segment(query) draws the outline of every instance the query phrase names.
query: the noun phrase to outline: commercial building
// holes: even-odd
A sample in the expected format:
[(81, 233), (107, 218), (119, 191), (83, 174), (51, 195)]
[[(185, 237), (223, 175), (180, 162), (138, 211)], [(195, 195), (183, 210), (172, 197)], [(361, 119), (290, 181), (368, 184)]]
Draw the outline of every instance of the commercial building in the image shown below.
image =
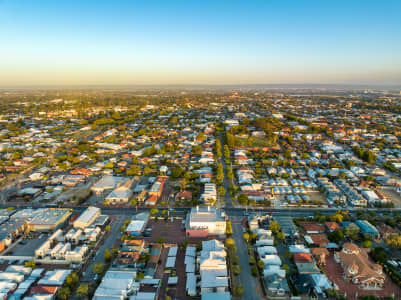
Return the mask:
[(29, 230), (34, 231), (46, 232), (56, 230), (63, 226), (68, 220), (72, 213), (71, 209), (64, 209), (48, 208), (46, 209), (39, 209), (34, 212), (32, 219), (28, 220), (27, 225)]
[(100, 208), (90, 206), (75, 220), (73, 224), (74, 228), (79, 228), (84, 229), (88, 227), (99, 217), (101, 212)]
[(105, 199), (106, 202), (109, 203), (113, 204), (118, 203), (128, 203), (133, 194), (133, 190), (132, 188), (138, 183), (139, 179), (138, 177), (137, 177), (130, 180), (128, 180), (123, 183), (113, 190)]
[(158, 177), (151, 187), (148, 193), (151, 197), (152, 196), (160, 197), (162, 193), (164, 185), (166, 181), (166, 177), (165, 177), (159, 176), (161, 177)]
[(187, 214), (186, 225), (186, 235), (189, 237), (205, 237), (209, 235), (221, 235), (225, 234), (226, 230), (226, 214), (217, 208), (208, 206), (209, 207), (200, 207), (192, 208), (190, 213)]
[(149, 218), (149, 212), (143, 212), (134, 216), (129, 224), (126, 229), (126, 233), (131, 236), (138, 236), (142, 233), (146, 226), (148, 222)]
[(11, 242), (21, 234), (23, 234), (26, 230), (26, 222), (25, 220), (17, 219), (11, 219), (0, 225), (0, 252), (4, 250), (7, 246), (11, 244)]
[(91, 190), (97, 194), (100, 194), (107, 190), (111, 190), (114, 189), (120, 185), (127, 180), (127, 179), (123, 177), (111, 176), (108, 175), (103, 177), (91, 187)]

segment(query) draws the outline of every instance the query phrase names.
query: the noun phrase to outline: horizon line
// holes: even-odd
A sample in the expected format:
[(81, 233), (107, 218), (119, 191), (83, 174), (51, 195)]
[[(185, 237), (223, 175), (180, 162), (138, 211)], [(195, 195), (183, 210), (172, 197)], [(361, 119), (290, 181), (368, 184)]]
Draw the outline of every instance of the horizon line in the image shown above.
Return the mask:
[(238, 84), (234, 83), (220, 84), (204, 84), (200, 83), (188, 84), (160, 84), (154, 83), (156, 84), (41, 84), (19, 85), (0, 85), (0, 89), (4, 90), (9, 89), (47, 89), (70, 88), (74, 89), (91, 88), (95, 89), (102, 88), (285, 88), (289, 89), (310, 88), (322, 89), (323, 88), (335, 88), (333, 87), (348, 89), (367, 89), (371, 88), (393, 89), (397, 90), (401, 88), (401, 84), (387, 83), (319, 83), (258, 83)]

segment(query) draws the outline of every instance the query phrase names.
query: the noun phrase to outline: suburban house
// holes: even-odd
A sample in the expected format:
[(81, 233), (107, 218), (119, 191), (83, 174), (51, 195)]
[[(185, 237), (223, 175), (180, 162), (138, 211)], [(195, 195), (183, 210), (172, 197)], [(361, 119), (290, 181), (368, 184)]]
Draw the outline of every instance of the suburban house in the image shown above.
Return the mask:
[(370, 260), (366, 249), (361, 249), (356, 245), (352, 243), (344, 243), (342, 251), (336, 252), (334, 256), (336, 261), (340, 263), (343, 268), (344, 272), (344, 277), (348, 280), (357, 285), (361, 288), (366, 289), (375, 289), (382, 288), (384, 284), (385, 280), (385, 276), (382, 269), (382, 266), (374, 263)]

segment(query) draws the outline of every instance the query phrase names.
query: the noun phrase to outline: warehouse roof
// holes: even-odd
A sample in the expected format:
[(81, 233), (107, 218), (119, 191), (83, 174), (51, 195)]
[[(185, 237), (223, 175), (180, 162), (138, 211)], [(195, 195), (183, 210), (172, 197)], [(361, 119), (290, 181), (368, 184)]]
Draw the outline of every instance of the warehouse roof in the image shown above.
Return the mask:
[(90, 221), (100, 210), (101, 209), (96, 207), (90, 206), (76, 219), (75, 223), (76, 222), (80, 222), (85, 223), (91, 222)]
[(61, 219), (66, 218), (72, 213), (70, 209), (53, 209), (47, 208), (49, 209), (39, 209), (38, 211), (33, 218), (29, 222), (29, 224), (34, 225), (50, 225), (55, 224), (61, 220)]

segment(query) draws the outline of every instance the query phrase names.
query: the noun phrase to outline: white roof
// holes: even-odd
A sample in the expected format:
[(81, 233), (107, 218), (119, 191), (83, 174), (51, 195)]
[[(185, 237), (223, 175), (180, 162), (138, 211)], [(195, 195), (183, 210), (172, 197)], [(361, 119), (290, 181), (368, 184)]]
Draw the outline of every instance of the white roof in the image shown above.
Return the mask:
[(129, 189), (125, 188), (118, 188), (114, 190), (105, 198), (108, 199), (126, 199), (130, 197), (132, 193), (133, 192)]
[(224, 249), (224, 247), (223, 243), (217, 240), (210, 240), (208, 241), (202, 241), (202, 252), (205, 251), (219, 251)]
[(187, 273), (186, 287), (186, 291), (191, 295), (191, 293), (194, 294), (196, 294), (196, 280), (197, 280), (195, 275), (193, 274), (195, 273)]
[(277, 255), (265, 255), (262, 259), (262, 260), (265, 264), (266, 265), (281, 265), (282, 262), (281, 261), (280, 257)]
[(172, 247), (169, 248), (168, 257), (176, 257), (177, 255), (178, 247), (176, 246)]
[(259, 247), (258, 246), (257, 251), (260, 256), (268, 254), (277, 254), (277, 249), (273, 246), (261, 246), (263, 247)]
[(131, 221), (126, 229), (127, 232), (138, 232), (142, 230), (144, 226), (145, 222), (146, 221), (138, 220), (131, 220)]
[(100, 213), (100, 208), (95, 207), (91, 206), (90, 206), (74, 221), (77, 222), (88, 223), (99, 211)]
[(219, 292), (215, 293), (203, 293), (201, 299), (202, 300), (230, 300), (231, 298), (230, 293), (228, 292)]
[(228, 283), (227, 270), (207, 270), (201, 272), (201, 288), (211, 288), (224, 287), (228, 287)]
[(185, 255), (188, 256), (190, 256), (195, 257), (196, 255), (196, 247), (190, 246), (189, 245), (186, 249)]
[(73, 271), (69, 270), (61, 269), (55, 269), (57, 270), (47, 271), (45, 275), (42, 279), (39, 280), (38, 284), (45, 285), (62, 285), (66, 279), (66, 277)]
[(150, 292), (138, 292), (137, 295), (133, 296), (130, 297), (130, 300), (152, 300), (156, 298), (156, 293)]
[(126, 178), (121, 177), (111, 176), (104, 176), (97, 182), (93, 185), (92, 189), (96, 189), (95, 190), (99, 189), (101, 190), (115, 188), (121, 181), (125, 179)]
[(136, 272), (122, 271), (108, 271), (103, 278), (101, 283), (96, 291), (93, 299), (124, 299), (127, 292), (133, 284), (135, 276), (136, 276)]
[(167, 260), (166, 264), (166, 268), (174, 268), (176, 260), (176, 259), (175, 255), (174, 257), (168, 257)]

